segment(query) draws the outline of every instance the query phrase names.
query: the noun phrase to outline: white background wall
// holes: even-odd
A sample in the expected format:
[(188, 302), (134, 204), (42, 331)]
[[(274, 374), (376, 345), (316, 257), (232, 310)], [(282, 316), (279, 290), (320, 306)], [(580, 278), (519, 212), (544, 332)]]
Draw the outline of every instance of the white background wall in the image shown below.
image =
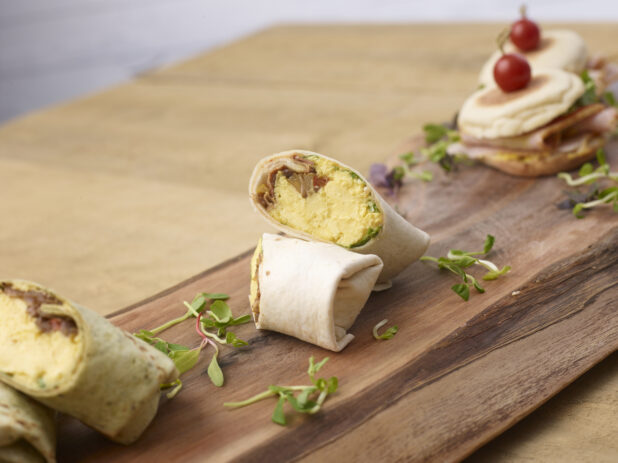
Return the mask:
[[(179, 60), (277, 23), (286, 22), (407, 22), (430, 21), (512, 21), (517, 15), (521, 0), (424, 0), (303, 0), (65, 0), (0, 0), (0, 122), (40, 107), (59, 102), (127, 80), (141, 71)], [(538, 0), (528, 2), (530, 16), (539, 21), (618, 21), (618, 0)]]

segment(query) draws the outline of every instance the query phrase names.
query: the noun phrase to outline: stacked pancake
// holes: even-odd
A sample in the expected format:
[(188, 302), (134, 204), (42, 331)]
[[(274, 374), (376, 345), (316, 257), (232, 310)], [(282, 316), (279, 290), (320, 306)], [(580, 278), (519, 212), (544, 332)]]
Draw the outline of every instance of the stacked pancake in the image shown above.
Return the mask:
[(510, 174), (522, 176), (535, 176), (548, 175), (575, 168), (595, 156), (596, 151), (603, 146), (616, 126), (616, 109), (599, 103), (589, 104), (580, 104), (580, 100), (586, 89), (580, 77), (575, 74), (557, 69), (536, 69), (530, 82), (523, 89), (512, 92), (503, 92), (494, 82), (477, 91), (466, 100), (459, 114), (458, 123), (462, 142), (449, 146), (449, 154), (462, 154), (485, 163)]
[[(504, 44), (504, 53), (519, 53), (526, 58), (533, 70), (557, 69), (580, 75), (585, 69), (595, 82), (597, 91), (599, 95), (614, 82), (618, 81), (618, 66), (607, 61), (602, 55), (589, 56), (585, 42), (581, 36), (572, 30), (554, 29), (547, 30), (543, 29), (541, 39), (538, 47), (529, 51), (523, 51), (519, 49), (510, 41)], [(497, 49), (490, 57), (484, 65), (479, 76), (479, 82), (483, 85), (490, 86), (494, 84), (493, 71), (495, 64), (503, 53)]]
[[(48, 289), (34, 283), (17, 280), (0, 281), (0, 381), (3, 385), (4, 395), (0, 396), (0, 406), (5, 402), (29, 404), (24, 410), (39, 427), (36, 440), (14, 423), (19, 423), (19, 414), (11, 413), (5, 418), (14, 432), (12, 439), (0, 439), (0, 452), (13, 451), (16, 444), (29, 451), (36, 450), (48, 461), (53, 461), (52, 430), (45, 406), (73, 416), (117, 442), (128, 444), (136, 440), (154, 417), (158, 407), (161, 384), (170, 382), (177, 378), (178, 373), (171, 359), (159, 351), (116, 327), (99, 315), (67, 300)], [(38, 404), (26, 398), (22, 394), (34, 399)]]
[(394, 277), (423, 254), (429, 243), (429, 236), (412, 225), (395, 212), (359, 173), (335, 160), (313, 152), (297, 150), (272, 155), (260, 161), (255, 168), (249, 186), (251, 200), (255, 209), (274, 227), (290, 236), (263, 235), (252, 259), (250, 300), (257, 327), (285, 333), (334, 351), (341, 351), (353, 338), (348, 330), (365, 304), (372, 289), (387, 289)]

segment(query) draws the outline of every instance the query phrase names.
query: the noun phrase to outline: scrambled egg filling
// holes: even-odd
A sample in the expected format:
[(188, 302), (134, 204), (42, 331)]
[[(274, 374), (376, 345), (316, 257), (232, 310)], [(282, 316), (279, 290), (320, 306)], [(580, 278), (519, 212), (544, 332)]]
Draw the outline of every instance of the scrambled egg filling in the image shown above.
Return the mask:
[(258, 277), (259, 266), (262, 254), (262, 239), (260, 238), (253, 255), (251, 262), (251, 270), (250, 293), (249, 299), (251, 308), (254, 316), (254, 320), (257, 321), (259, 314), (259, 276)]
[(66, 379), (76, 368), (80, 352), (80, 338), (79, 334), (70, 337), (59, 331), (42, 332), (36, 324), (34, 320), (26, 311), (26, 304), (20, 299), (12, 297), (0, 292), (0, 370), (27, 387), (43, 389), (51, 389)]
[(331, 161), (310, 155), (309, 159), (314, 162), (317, 176), (329, 179), (327, 183), (316, 192), (311, 192), (304, 198), (281, 171), (277, 173), (274, 189), (276, 202), (268, 211), (271, 216), (282, 224), (309, 234), (322, 240), (331, 242), (347, 248), (362, 246), (378, 234), (383, 226), (383, 214), (373, 196), (371, 191), (362, 179), (353, 172)]

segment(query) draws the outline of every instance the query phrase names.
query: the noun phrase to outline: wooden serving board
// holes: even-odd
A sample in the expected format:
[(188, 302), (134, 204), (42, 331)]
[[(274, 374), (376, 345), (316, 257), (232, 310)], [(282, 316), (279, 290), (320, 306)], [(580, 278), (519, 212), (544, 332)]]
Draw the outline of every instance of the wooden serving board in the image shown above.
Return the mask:
[[(451, 248), (480, 251), (486, 234), (493, 234), (497, 241), (489, 258), (500, 266), (512, 265), (512, 272), (496, 281), (484, 282), (486, 294), (472, 293), (467, 303), (449, 289), (459, 281), (451, 274), (419, 261), (402, 273), (388, 292), (374, 293), (350, 331), (357, 337), (342, 353), (332, 353), (278, 333), (256, 331), (250, 323), (234, 330), (251, 345), (242, 349), (223, 348), (220, 362), (225, 375), (225, 386), (214, 388), (206, 373), (210, 352), (203, 357), (197, 367), (183, 376), (184, 388), (174, 400), (163, 398), (157, 417), (138, 442), (128, 447), (114, 444), (71, 418), (62, 417), (59, 432), (59, 461), (368, 461), (453, 461), (461, 459), (541, 405), (569, 383), (618, 348), (618, 216), (608, 208), (593, 210), (582, 221), (556, 206), (564, 197), (564, 183), (557, 178), (525, 179), (511, 177), (484, 166), (464, 166), (449, 176), (438, 171), (431, 183), (414, 182), (404, 187), (394, 204), (407, 219), (433, 236), (427, 255), (442, 256)], [(202, 291), (230, 293), (230, 304), (236, 315), (249, 313), (249, 252), (111, 316), (113, 323), (129, 331), (152, 328), (186, 312), (181, 302)], [(321, 374), (339, 377), (339, 391), (328, 399), (322, 411), (314, 416), (298, 416), (288, 411), (288, 427), (281, 427), (269, 421), (276, 399), (235, 410), (224, 409), (223, 402), (245, 399), (273, 385), (307, 384), (307, 360), (312, 355), (318, 358), (331, 357)], [(200, 344), (191, 320), (162, 333), (166, 340), (193, 346)], [(371, 327), (386, 317), (400, 329), (391, 341), (374, 341)], [(609, 163), (618, 165), (618, 146), (608, 148)]]

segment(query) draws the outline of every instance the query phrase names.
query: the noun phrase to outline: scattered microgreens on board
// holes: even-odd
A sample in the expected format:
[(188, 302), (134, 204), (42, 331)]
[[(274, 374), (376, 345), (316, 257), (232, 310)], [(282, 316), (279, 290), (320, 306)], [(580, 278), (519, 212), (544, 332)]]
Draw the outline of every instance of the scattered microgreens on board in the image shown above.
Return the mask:
[(444, 170), (448, 172), (454, 170), (456, 163), (464, 159), (463, 157), (451, 155), (447, 151), (448, 147), (452, 144), (460, 141), (459, 132), (443, 125), (435, 124), (426, 124), (423, 128), (425, 135), (425, 140), (428, 146), (420, 150), (421, 155), (426, 159), (439, 165)]
[(395, 336), (398, 331), (398, 327), (395, 325), (388, 328), (382, 335), (378, 334), (378, 330), (382, 327), (387, 323), (388, 323), (388, 319), (384, 319), (375, 325), (372, 331), (373, 337), (377, 340), (387, 340), (391, 339)]
[[(249, 322), (252, 318), (249, 314), (234, 319), (231, 309), (225, 301), (230, 298), (227, 294), (202, 292), (196, 295), (191, 303), (183, 302), (187, 310), (185, 314), (151, 330), (141, 330), (133, 334), (138, 338), (150, 344), (170, 357), (181, 375), (194, 367), (198, 362), (201, 351), (209, 344), (215, 351), (207, 371), (210, 378), (214, 385), (222, 386), (224, 382), (223, 373), (218, 363), (219, 350), (217, 343), (234, 347), (241, 347), (249, 344), (238, 337), (227, 328)], [(199, 346), (193, 349), (179, 344), (170, 343), (158, 337), (158, 334), (190, 318), (196, 318), (195, 328), (202, 340)], [(172, 383), (161, 385), (161, 389), (173, 388), (167, 397), (171, 398), (177, 394), (183, 385), (179, 379)]]
[(451, 144), (460, 141), (459, 132), (446, 125), (432, 124), (426, 124), (423, 128), (425, 135), (426, 146), (416, 153), (412, 151), (401, 154), (399, 158), (403, 163), (390, 169), (385, 164), (375, 163), (370, 167), (369, 180), (375, 186), (386, 188), (392, 194), (396, 194), (403, 184), (403, 180), (407, 177), (431, 183), (435, 175), (429, 170), (423, 170), (419, 168), (430, 162), (436, 163), (444, 170), (449, 172), (455, 169), (455, 164), (468, 159), (464, 156), (448, 154), (447, 149)]
[[(564, 202), (559, 204), (559, 207), (572, 207), (572, 212), (575, 217), (579, 219), (584, 217), (581, 211), (606, 204), (612, 204), (614, 212), (618, 212), (618, 172), (611, 172), (610, 167), (606, 160), (604, 150), (600, 148), (596, 154), (597, 160), (600, 166), (595, 169), (591, 163), (586, 163), (582, 165), (578, 173), (578, 178), (574, 179), (569, 173), (558, 173), (558, 178), (562, 179), (566, 182), (568, 186), (577, 188), (566, 193), (570, 197)], [(588, 191), (583, 192), (577, 187), (588, 186)]]
[(501, 270), (489, 260), (481, 259), (472, 256), (485, 255), (490, 252), (495, 242), (495, 238), (488, 234), (485, 241), (483, 251), (475, 252), (467, 252), (455, 249), (449, 250), (446, 257), (441, 257), (437, 258), (429, 256), (420, 257), (422, 261), (430, 261), (436, 263), (439, 269), (446, 269), (461, 277), (464, 282), (452, 286), (451, 289), (467, 302), (470, 295), (470, 288), (473, 287), (480, 293), (485, 293), (484, 289), (479, 283), (476, 278), (466, 272), (465, 269), (474, 265), (478, 265), (485, 268), (488, 272), (481, 278), (484, 280), (494, 280), (511, 270), (511, 266), (504, 266)]
[(318, 363), (314, 363), (313, 355), (309, 360), (308, 374), (312, 384), (310, 385), (292, 386), (279, 386), (273, 385), (269, 386), (267, 390), (248, 399), (238, 402), (230, 402), (224, 403), (224, 406), (231, 408), (237, 408), (244, 407), (273, 396), (278, 396), (278, 400), (271, 418), (273, 422), (282, 426), (286, 426), (286, 421), (284, 409), (285, 402), (288, 402), (297, 413), (314, 414), (318, 412), (328, 395), (334, 393), (338, 387), (338, 379), (334, 376), (328, 379), (322, 378), (316, 379), (315, 376), (328, 360), (328, 356)]

